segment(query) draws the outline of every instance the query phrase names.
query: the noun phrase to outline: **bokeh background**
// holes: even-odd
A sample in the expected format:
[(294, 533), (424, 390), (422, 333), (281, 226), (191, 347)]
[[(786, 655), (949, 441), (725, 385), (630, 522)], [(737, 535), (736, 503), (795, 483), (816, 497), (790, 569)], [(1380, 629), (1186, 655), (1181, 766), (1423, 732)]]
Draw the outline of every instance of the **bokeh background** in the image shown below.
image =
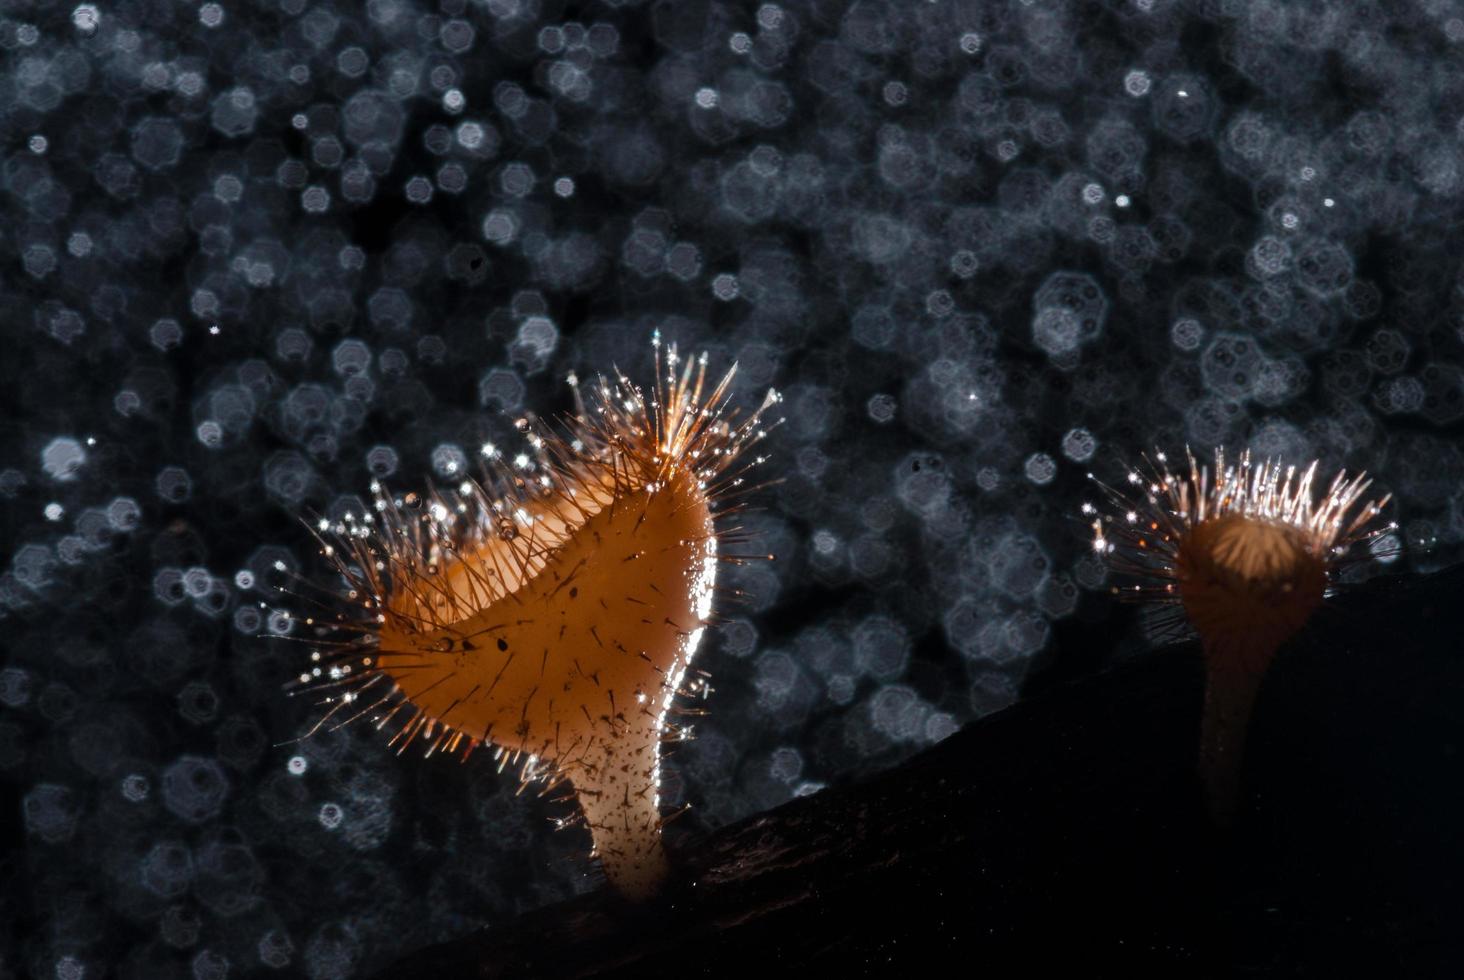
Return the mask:
[(514, 419), (569, 409), (567, 375), (619, 369), (648, 378), (652, 332), (738, 368), (737, 397), (750, 406), (772, 385), (787, 395), (753, 526), (776, 558), (729, 574), (750, 596), (703, 645), (716, 694), (667, 777), (682, 839), (892, 763), (1051, 679), (1104, 666), (1062, 639), (1107, 631), (1142, 649), (1143, 628), (1109, 602), (1077, 508), (1142, 449), (1223, 444), (1373, 472), (1397, 498), (1394, 570), (1429, 571), (1457, 558), (1464, 538), (1464, 290), (1458, 232), (1464, 213), (1464, 4), (1444, 0), (795, 3), (330, 0), (16, 2), (0, 14), (0, 650), (0, 774), (6, 792), (0, 974), (45, 977), (361, 976), (413, 950), (597, 885), (580, 833), (550, 829), (562, 809), (477, 761), (396, 757), (365, 727), (292, 745), (313, 712), (281, 691), (307, 650), (284, 640), (276, 565), (327, 580), (297, 516), (355, 509), (373, 477), (407, 490), (469, 470), (482, 443), (515, 444)]

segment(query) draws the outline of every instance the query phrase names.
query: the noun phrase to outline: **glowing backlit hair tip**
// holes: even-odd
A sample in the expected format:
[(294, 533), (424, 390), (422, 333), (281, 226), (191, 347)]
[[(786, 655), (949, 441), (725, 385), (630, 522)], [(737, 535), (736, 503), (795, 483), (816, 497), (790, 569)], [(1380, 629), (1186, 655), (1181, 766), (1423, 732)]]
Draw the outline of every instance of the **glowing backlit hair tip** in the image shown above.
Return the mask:
[(663, 350), (655, 336), (655, 384), (649, 395), (621, 374), (595, 382), (587, 405), (578, 378), (571, 383), (577, 409), (560, 429), (523, 419), (516, 423), (534, 451), (511, 459), (491, 443), (482, 449), (486, 480), (463, 479), (452, 489), (397, 496), (372, 483), (373, 512), (310, 528), (343, 582), (341, 611), (315, 629), (313, 664), (295, 683), (303, 691), (321, 691), (323, 711), (307, 735), (363, 720), (393, 731), (387, 743), (400, 752), (420, 738), (430, 755), (440, 750), (467, 757), (480, 746), (492, 746), (497, 767), (518, 766), (523, 787), (573, 787), (583, 818), (611, 883), (629, 897), (647, 897), (658, 888), (667, 870), (660, 839), (659, 746), (689, 733), (669, 720), (679, 696), (703, 698), (710, 689), (690, 662), (712, 613), (717, 564), (772, 556), (731, 554), (727, 548), (746, 540), (739, 529), (716, 523), (742, 506), (734, 500), (760, 488), (746, 485), (745, 474), (762, 459), (740, 460), (743, 449), (767, 435), (764, 414), (781, 399), (773, 391), (745, 418), (728, 404), (735, 366), (715, 384), (708, 383), (706, 355), (688, 361), (678, 374), (676, 347)]
[(1081, 510), (1092, 528), (1094, 551), (1131, 584), (1113, 591), (1127, 599), (1177, 603), (1201, 640), (1205, 653), (1207, 680), (1199, 765), (1211, 811), (1219, 822), (1228, 823), (1233, 814), (1246, 726), (1260, 681), (1280, 645), (1302, 627), (1324, 597), (1341, 566), (1354, 560), (1353, 549), (1395, 529), (1397, 524), (1376, 522), (1390, 498), (1367, 500), (1368, 475), (1339, 472), (1319, 495), (1316, 461), (1301, 469), (1273, 460), (1254, 462), (1246, 451), (1230, 466), (1222, 448), (1215, 450), (1213, 471), (1186, 449), (1187, 473), (1175, 474), (1163, 452), (1145, 457), (1146, 469), (1128, 471), (1125, 491), (1094, 480), (1105, 495), (1107, 510), (1086, 502)]

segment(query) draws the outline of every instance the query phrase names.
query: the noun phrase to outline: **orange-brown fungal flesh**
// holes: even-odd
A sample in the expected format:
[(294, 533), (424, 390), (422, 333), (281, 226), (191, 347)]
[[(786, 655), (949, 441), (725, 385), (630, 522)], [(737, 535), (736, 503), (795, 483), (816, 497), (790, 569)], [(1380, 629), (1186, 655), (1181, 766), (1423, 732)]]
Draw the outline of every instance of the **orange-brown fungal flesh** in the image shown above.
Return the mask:
[(420, 736), (434, 750), (471, 752), (479, 744), (493, 745), (502, 761), (519, 760), (524, 780), (571, 784), (608, 876), (623, 893), (638, 898), (654, 892), (665, 872), (658, 793), (660, 744), (680, 734), (666, 719), (676, 696), (706, 689), (686, 676), (702, 631), (710, 619), (716, 567), (736, 532), (717, 529), (713, 510), (744, 489), (739, 452), (764, 435), (759, 416), (778, 400), (774, 392), (743, 422), (724, 408), (731, 373), (708, 393), (703, 359), (648, 397), (621, 377), (615, 387), (602, 383), (592, 411), (581, 406), (564, 437), (542, 429), (531, 433), (540, 465), (521, 457), (490, 489), (472, 482), (425, 502), (393, 498), (374, 486), (376, 515), (325, 526), (326, 547), (364, 616), (322, 625), (356, 634), (324, 674), (307, 672), (300, 681), (340, 686), (317, 728), (369, 716), (380, 727), (400, 720), (391, 742), (403, 748)]
[[(403, 607), (382, 630), (377, 663), (423, 716), (446, 728), (495, 745), (570, 778), (609, 874), (626, 891), (648, 891), (640, 866), (648, 861), (659, 868), (657, 762), (666, 711), (680, 686), (710, 609), (717, 541), (706, 499), (690, 478), (682, 474), (658, 489), (623, 493), (582, 522), (557, 545), (540, 570), (504, 599), (441, 628), (413, 633), (401, 627), (419, 616), (410, 593), (396, 597)], [(500, 538), (461, 558), (460, 568), (502, 564)], [(447, 587), (473, 591), (465, 573), (448, 574)]]
[[(653, 718), (660, 708), (660, 689), (683, 672), (688, 658), (685, 650), (709, 608), (715, 538), (707, 502), (682, 479), (657, 492), (635, 491), (591, 516), (559, 545), (541, 570), (508, 597), (443, 626), (414, 632), (404, 627), (424, 612), (411, 594), (395, 597), (400, 609), (382, 627), (377, 665), (425, 715), (453, 729), (563, 768), (575, 764), (593, 742), (645, 715)], [(492, 541), (462, 557), (461, 562), (492, 566)]]
[(1175, 553), (1175, 580), (1180, 601), (1191, 625), (1218, 658), (1237, 661), (1239, 667), (1264, 671), (1268, 658), (1246, 663), (1248, 653), (1273, 650), (1298, 630), (1321, 603), (1327, 586), (1326, 559), (1309, 548), (1304, 534), (1287, 524), (1231, 513), (1208, 520), (1191, 528), (1178, 542)]

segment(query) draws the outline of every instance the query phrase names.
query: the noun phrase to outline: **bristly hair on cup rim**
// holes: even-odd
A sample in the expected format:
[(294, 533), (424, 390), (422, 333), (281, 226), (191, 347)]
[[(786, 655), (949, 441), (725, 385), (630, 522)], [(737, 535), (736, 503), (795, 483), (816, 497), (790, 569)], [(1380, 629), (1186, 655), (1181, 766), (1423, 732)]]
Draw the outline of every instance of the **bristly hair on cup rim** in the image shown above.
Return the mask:
[(1081, 507), (1093, 533), (1092, 549), (1115, 571), (1136, 581), (1126, 587), (1112, 586), (1112, 593), (1133, 601), (1177, 602), (1176, 557), (1184, 538), (1199, 524), (1231, 515), (1289, 527), (1301, 535), (1309, 551), (1326, 565), (1330, 580), (1347, 564), (1387, 556), (1377, 554), (1359, 555), (1353, 550), (1397, 529), (1396, 521), (1369, 527), (1391, 500), (1390, 494), (1361, 503), (1373, 480), (1363, 471), (1349, 477), (1345, 470), (1338, 472), (1318, 499), (1315, 488), (1319, 462), (1314, 460), (1302, 470), (1273, 458), (1254, 462), (1249, 450), (1242, 452), (1233, 465), (1228, 464), (1223, 445), (1215, 450), (1213, 474), (1186, 446), (1187, 475), (1175, 474), (1164, 452), (1142, 455), (1148, 472), (1130, 467), (1125, 479), (1131, 491), (1120, 490), (1088, 474), (1113, 509), (1107, 512), (1087, 501)]

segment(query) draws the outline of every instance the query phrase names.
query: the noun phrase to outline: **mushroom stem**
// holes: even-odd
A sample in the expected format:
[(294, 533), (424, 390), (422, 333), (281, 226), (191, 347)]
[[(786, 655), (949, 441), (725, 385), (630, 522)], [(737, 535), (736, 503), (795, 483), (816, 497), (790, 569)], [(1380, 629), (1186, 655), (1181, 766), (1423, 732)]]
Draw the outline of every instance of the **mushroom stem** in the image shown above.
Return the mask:
[(1241, 775), (1247, 731), (1258, 691), (1275, 652), (1275, 647), (1268, 650), (1254, 650), (1244, 659), (1234, 657), (1232, 652), (1214, 649), (1222, 644), (1206, 643), (1206, 684), (1202, 717), (1198, 769), (1203, 786), (1207, 808), (1216, 824), (1223, 828), (1231, 826), (1238, 808)]
[(660, 736), (655, 727), (640, 724), (601, 742), (586, 753), (584, 771), (571, 778), (607, 878), (622, 895), (633, 901), (644, 901), (655, 894), (670, 872), (661, 838), (657, 772)]

